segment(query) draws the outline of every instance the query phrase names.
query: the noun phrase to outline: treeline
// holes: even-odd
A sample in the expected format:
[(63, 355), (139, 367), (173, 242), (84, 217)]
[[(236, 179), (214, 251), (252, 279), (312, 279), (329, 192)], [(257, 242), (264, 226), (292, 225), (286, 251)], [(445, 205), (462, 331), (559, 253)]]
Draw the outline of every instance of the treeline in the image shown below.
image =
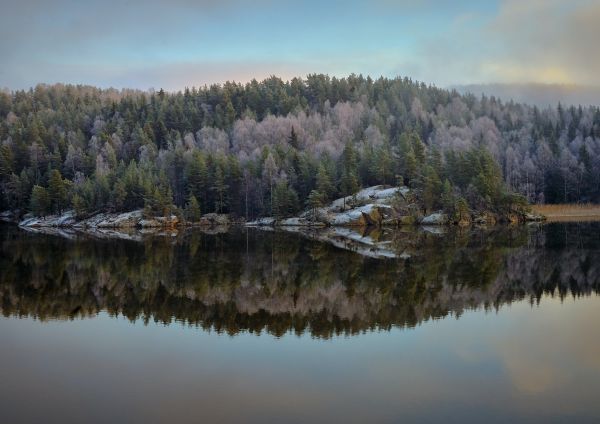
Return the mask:
[(309, 205), (314, 206), (373, 184), (404, 184), (411, 187), (426, 211), (443, 208), (456, 213), (470, 208), (502, 210), (523, 202), (600, 201), (600, 111), (595, 107), (540, 109), (520, 104), (503, 103), (493, 98), (467, 96), (400, 78), (374, 80), (354, 75), (340, 79), (318, 74), (285, 82), (276, 77), (244, 84), (229, 83), (175, 93), (105, 90), (84, 86), (40, 85), (30, 91), (0, 92), (0, 208), (45, 214), (73, 208), (81, 215), (100, 210), (125, 211), (144, 207), (150, 215), (184, 211), (191, 220), (206, 212), (224, 212), (249, 217), (293, 214)]

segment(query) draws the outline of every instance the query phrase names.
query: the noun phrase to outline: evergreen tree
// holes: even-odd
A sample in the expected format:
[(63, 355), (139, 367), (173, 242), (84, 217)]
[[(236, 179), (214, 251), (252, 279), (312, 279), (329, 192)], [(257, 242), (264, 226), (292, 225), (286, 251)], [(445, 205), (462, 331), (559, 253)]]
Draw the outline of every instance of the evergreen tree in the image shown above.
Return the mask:
[(65, 205), (67, 193), (66, 183), (63, 179), (59, 170), (55, 169), (50, 172), (48, 184), (48, 194), (50, 199), (52, 210), (59, 213), (62, 213), (63, 208)]
[(73, 197), (72, 200), (72, 205), (76, 216), (79, 217), (83, 217), (87, 213), (87, 209), (85, 201), (80, 195), (76, 193)]
[(322, 207), (323, 203), (324, 195), (320, 192), (316, 190), (312, 190), (309, 194), (307, 199), (306, 206), (310, 209), (313, 221), (316, 217), (316, 212), (318, 208)]
[(452, 187), (448, 179), (445, 179), (442, 189), (441, 199), (441, 203), (444, 210), (448, 213), (453, 214), (456, 206), (456, 202)]
[(215, 194), (215, 213), (222, 213), (228, 204), (227, 192), (229, 188), (225, 181), (223, 171), (220, 166), (217, 166), (215, 172), (214, 180), (211, 189)]
[(297, 149), (299, 148), (299, 144), (298, 137), (293, 126), (292, 127), (291, 132), (288, 141), (289, 143), (292, 148)]
[(323, 200), (326, 201), (330, 199), (335, 191), (335, 188), (330, 175), (328, 173), (325, 165), (321, 163), (318, 169), (316, 179), (316, 188), (318, 192), (322, 197)]
[(47, 212), (51, 204), (51, 200), (46, 189), (40, 186), (35, 185), (32, 190), (30, 198), (30, 209), (35, 216), (44, 216)]
[(357, 171), (356, 153), (351, 143), (347, 143), (342, 153), (342, 157), (340, 183), (340, 188), (341, 194), (344, 198), (344, 210), (346, 206), (345, 197), (353, 194), (357, 192), (359, 188), (359, 183)]
[(192, 222), (198, 222), (201, 217), (201, 211), (199, 202), (193, 194), (190, 194), (186, 207), (185, 211), (186, 219)]

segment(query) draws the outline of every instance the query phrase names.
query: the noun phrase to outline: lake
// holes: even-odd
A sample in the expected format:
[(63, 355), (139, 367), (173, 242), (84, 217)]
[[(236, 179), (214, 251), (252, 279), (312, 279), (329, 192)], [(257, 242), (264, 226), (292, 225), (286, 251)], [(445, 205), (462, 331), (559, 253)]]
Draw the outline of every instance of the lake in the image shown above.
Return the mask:
[(358, 235), (377, 242), (378, 248), (325, 239), (321, 235), (251, 229), (204, 232), (194, 229), (174, 234), (136, 235), (134, 240), (73, 234), (41, 234), (1, 225), (0, 272), (0, 413), (2, 422), (259, 422), (598, 422), (600, 418), (600, 295), (600, 222), (492, 228), (490, 229), (428, 229), (374, 232)]

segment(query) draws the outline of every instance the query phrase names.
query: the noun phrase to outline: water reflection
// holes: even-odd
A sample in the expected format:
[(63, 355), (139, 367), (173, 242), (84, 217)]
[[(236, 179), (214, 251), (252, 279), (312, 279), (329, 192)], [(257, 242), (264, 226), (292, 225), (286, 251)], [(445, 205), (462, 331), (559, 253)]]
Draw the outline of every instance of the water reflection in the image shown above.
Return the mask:
[(517, 300), (527, 299), (534, 304), (546, 293), (560, 297), (589, 295), (600, 290), (600, 224), (553, 224), (541, 227), (519, 227), (490, 230), (454, 230), (442, 235), (423, 231), (371, 233), (369, 237), (396, 254), (396, 259), (371, 258), (301, 234), (240, 229), (214, 234), (192, 231), (175, 236), (145, 237), (138, 241), (32, 234), (7, 226), (2, 227), (0, 258), (0, 306), (4, 316), (29, 316), (44, 320), (94, 316), (103, 310), (112, 315), (121, 314), (129, 319), (167, 323), (177, 321), (234, 335), (246, 331), (257, 333), (265, 331), (277, 336), (290, 332), (324, 338), (340, 334), (354, 334), (375, 329), (389, 330), (393, 326), (410, 327), (451, 314), (459, 316), (466, 310), (480, 307), (492, 310)]

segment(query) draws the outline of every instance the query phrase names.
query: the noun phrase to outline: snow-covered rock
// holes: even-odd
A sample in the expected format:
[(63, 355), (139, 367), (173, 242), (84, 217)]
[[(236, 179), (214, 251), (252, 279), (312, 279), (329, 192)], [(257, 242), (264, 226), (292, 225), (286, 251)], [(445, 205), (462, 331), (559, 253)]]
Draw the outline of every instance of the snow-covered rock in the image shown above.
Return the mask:
[(330, 224), (336, 226), (356, 226), (379, 225), (387, 213), (391, 213), (391, 207), (386, 205), (378, 204), (368, 204), (363, 206), (355, 208), (345, 212), (338, 213), (333, 215), (330, 221)]
[(318, 227), (322, 227), (326, 225), (322, 222), (316, 221), (312, 221), (304, 217), (294, 217), (292, 218), (286, 218), (281, 220), (277, 222), (277, 225), (284, 226), (301, 226)]
[(139, 221), (138, 225), (143, 228), (154, 228), (171, 227), (175, 227), (179, 223), (179, 219), (174, 214), (169, 217), (156, 217), (148, 219), (143, 219)]
[(43, 217), (25, 217), (19, 224), (20, 227), (68, 227), (73, 225), (76, 221), (75, 213), (72, 211), (68, 211), (60, 215), (51, 215)]
[(247, 222), (245, 225), (248, 226), (274, 226), (276, 222), (275, 218), (271, 217), (264, 217), (256, 220)]
[(209, 213), (202, 216), (197, 224), (204, 226), (227, 225), (231, 223), (229, 216), (225, 214)]
[(438, 212), (427, 216), (422, 219), (420, 223), (422, 225), (443, 225), (447, 223), (448, 219), (447, 215), (446, 215), (442, 213)]
[(404, 197), (409, 194), (409, 189), (406, 187), (388, 187), (381, 185), (370, 187), (361, 190), (355, 194), (334, 200), (327, 208), (331, 212), (343, 212), (346, 210), (369, 204), (389, 205), (397, 195)]
[(142, 219), (142, 210), (137, 210), (118, 214), (105, 214), (104, 219), (96, 223), (95, 227), (100, 228), (130, 228), (137, 227)]
[(525, 221), (530, 222), (540, 222), (546, 220), (546, 218), (544, 215), (538, 214), (527, 213), (524, 217)]

